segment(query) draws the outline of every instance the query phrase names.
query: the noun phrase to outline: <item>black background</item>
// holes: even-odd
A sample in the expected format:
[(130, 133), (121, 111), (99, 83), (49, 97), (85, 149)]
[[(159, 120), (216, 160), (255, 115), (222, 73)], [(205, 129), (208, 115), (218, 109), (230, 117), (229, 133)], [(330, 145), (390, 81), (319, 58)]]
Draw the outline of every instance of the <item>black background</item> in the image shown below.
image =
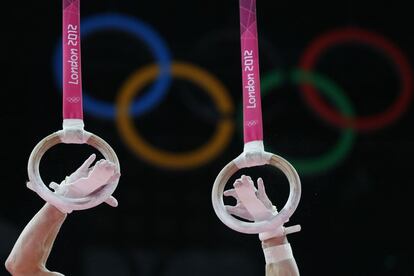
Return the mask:
[[(49, 268), (72, 275), (264, 275), (264, 261), (257, 236), (237, 233), (224, 226), (215, 215), (211, 205), (210, 194), (214, 179), (223, 166), (242, 151), (242, 141), (238, 124), (230, 143), (220, 155), (204, 165), (186, 170), (165, 169), (146, 162), (132, 152), (122, 140), (115, 122), (85, 113), (86, 129), (101, 136), (116, 150), (122, 165), (122, 176), (115, 194), (121, 204), (115, 209), (102, 205), (92, 210), (72, 213), (62, 228), (49, 261)], [(369, 132), (358, 132), (349, 155), (333, 167), (315, 174), (302, 174), (303, 198), (290, 223), (301, 224), (303, 231), (289, 237), (302, 275), (414, 275), (412, 247), (411, 181), (412, 157), (414, 152), (412, 124), (414, 113), (411, 104), (400, 118), (384, 128)], [(32, 149), (40, 139), (61, 128), (61, 96), (53, 78), (52, 54), (60, 36), (61, 24), (61, 1), (22, 2), (3, 10), (2, 56), (3, 105), (1, 119), (3, 152), (0, 255), (3, 262), (19, 233), (43, 203), (39, 197), (25, 187), (27, 160)], [(288, 71), (295, 68), (309, 43), (323, 33), (342, 27), (359, 27), (384, 36), (400, 48), (411, 65), (414, 60), (411, 11), (408, 3), (401, 1), (382, 2), (340, 1), (323, 2), (257, 1), (262, 76), (274, 69)], [(106, 12), (114, 12), (136, 17), (150, 25), (167, 43), (174, 59), (199, 65), (214, 75), (228, 88), (236, 110), (240, 109), (241, 89), (237, 1), (83, 1), (81, 7), (82, 18)], [(398, 97), (400, 87), (399, 76), (392, 62), (380, 51), (358, 44), (351, 44), (330, 49), (320, 59), (316, 70), (342, 86), (357, 115), (368, 115), (382, 112)], [(212, 103), (201, 89), (187, 81), (175, 79), (165, 100), (153, 110), (134, 121), (142, 134), (156, 146), (174, 151), (184, 151), (201, 145), (213, 132), (218, 117)], [(286, 83), (263, 100), (265, 142), (283, 156), (311, 157), (329, 150), (340, 136), (340, 129), (324, 121), (306, 104), (298, 86)], [(82, 41), (83, 85), (95, 98), (114, 102), (120, 86), (133, 71), (154, 62), (147, 45), (125, 34), (109, 31), (96, 33)], [(46, 181), (60, 181), (88, 156), (90, 148), (78, 146), (60, 146), (48, 152), (42, 165), (42, 174)], [(266, 170), (260, 170), (268, 183), (275, 182), (269, 192), (278, 204), (282, 204), (287, 192), (281, 176)]]

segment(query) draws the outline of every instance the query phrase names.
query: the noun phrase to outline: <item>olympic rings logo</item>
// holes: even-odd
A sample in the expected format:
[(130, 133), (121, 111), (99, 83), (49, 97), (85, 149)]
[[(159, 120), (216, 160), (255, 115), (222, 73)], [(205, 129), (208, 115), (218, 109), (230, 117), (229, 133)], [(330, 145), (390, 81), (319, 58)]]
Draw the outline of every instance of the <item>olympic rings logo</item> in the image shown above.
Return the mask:
[[(271, 72), (264, 76), (261, 81), (262, 96), (264, 98), (270, 93), (271, 89), (276, 88), (280, 86), (287, 81), (297, 85), (304, 84), (312, 85), (312, 87), (316, 87), (325, 96), (334, 103), (335, 106), (345, 115), (351, 117), (355, 114), (351, 104), (343, 90), (333, 82), (319, 74), (306, 72), (299, 70), (295, 70), (288, 73), (277, 71)], [(302, 174), (306, 175), (313, 174), (330, 169), (344, 159), (351, 149), (355, 139), (355, 132), (353, 128), (349, 126), (342, 130), (339, 140), (331, 150), (317, 157), (302, 159), (297, 159), (288, 157), (294, 167)], [(241, 110), (238, 114), (238, 122), (242, 122), (242, 113)], [(270, 151), (277, 153), (277, 150), (271, 148)]]
[(159, 68), (154, 65), (148, 66), (133, 73), (121, 89), (117, 102), (117, 124), (120, 132), (124, 140), (135, 153), (151, 163), (174, 169), (181, 169), (192, 168), (204, 164), (212, 159), (220, 153), (230, 141), (230, 138), (233, 132), (234, 125), (227, 115), (232, 114), (234, 109), (228, 92), (224, 86), (216, 79), (211, 75), (202, 69), (190, 64), (174, 62), (171, 68), (172, 75), (177, 77), (189, 79), (196, 84), (199, 84), (211, 97), (222, 115), (222, 119), (219, 123), (213, 136), (210, 141), (199, 149), (184, 153), (174, 153), (156, 149), (148, 143), (139, 135), (137, 130), (133, 127), (133, 123), (129, 115), (128, 117), (129, 105), (135, 93), (142, 88), (159, 74)]
[(249, 121), (246, 123), (248, 127), (252, 127), (257, 125), (258, 123), (258, 121), (256, 120), (251, 120), (253, 121)]
[(300, 62), (300, 67), (306, 71), (312, 70), (318, 58), (324, 50), (342, 43), (353, 42), (361, 43), (375, 48), (381, 51), (387, 55), (395, 65), (401, 77), (401, 93), (397, 99), (387, 110), (382, 113), (360, 118), (351, 118), (337, 112), (327, 105), (319, 96), (312, 86), (306, 85), (302, 86), (307, 103), (316, 111), (328, 122), (341, 127), (353, 126), (354, 129), (367, 131), (379, 129), (388, 125), (397, 119), (407, 108), (412, 97), (413, 87), (413, 74), (412, 69), (405, 56), (399, 48), (382, 36), (357, 28), (346, 28), (324, 34), (315, 40), (308, 48), (303, 55)]
[[(205, 70), (193, 64), (171, 60), (171, 55), (165, 42), (149, 25), (135, 18), (119, 14), (102, 14), (85, 19), (82, 23), (82, 37), (86, 37), (94, 32), (110, 30), (123, 32), (147, 43), (158, 64), (146, 66), (132, 73), (121, 87), (115, 105), (92, 98), (85, 92), (83, 98), (85, 112), (102, 119), (114, 119), (122, 139), (132, 152), (145, 161), (160, 167), (172, 169), (190, 169), (206, 164), (218, 156), (229, 144), (235, 129), (234, 106), (229, 92), (220, 80)], [(399, 118), (409, 106), (413, 88), (412, 69), (405, 56), (399, 48), (382, 36), (359, 28), (343, 28), (326, 33), (315, 39), (304, 52), (297, 69), (285, 72), (279, 70), (265, 74), (261, 81), (263, 98), (273, 89), (288, 81), (298, 85), (303, 92), (306, 103), (323, 119), (339, 128), (341, 132), (338, 142), (332, 149), (318, 157), (303, 159), (293, 159), (293, 164), (301, 174), (314, 174), (330, 169), (343, 160), (349, 152), (355, 140), (356, 131), (373, 131), (386, 127)], [(400, 76), (401, 90), (399, 97), (387, 110), (382, 113), (364, 117), (357, 117), (345, 92), (335, 83), (314, 70), (315, 64), (325, 50), (347, 42), (362, 44), (378, 49), (387, 55), (396, 66)], [(170, 152), (155, 148), (142, 137), (133, 123), (131, 116), (138, 117), (153, 109), (164, 99), (168, 92), (172, 77), (185, 79), (201, 87), (210, 97), (221, 115), (214, 133), (208, 142), (197, 149), (179, 153)], [(54, 53), (54, 75), (58, 86), (62, 87), (62, 72), (61, 47), (59, 44)], [(135, 95), (153, 81), (154, 82), (142, 97), (134, 101)], [(330, 100), (336, 109), (326, 103), (318, 92)], [(246, 124), (253, 126), (256, 122), (252, 121)], [(241, 122), (241, 111), (237, 115)]]
[(82, 100), (81, 99), (80, 97), (68, 97), (67, 96), (66, 101), (73, 104), (78, 103)]
[[(160, 36), (147, 24), (135, 18), (119, 14), (114, 14), (110, 13), (90, 17), (81, 22), (81, 35), (83, 39), (96, 32), (108, 30), (123, 32), (130, 35), (135, 39), (142, 40), (151, 47), (149, 48), (157, 61), (161, 69), (156, 81), (139, 101), (134, 102), (131, 108), (131, 113), (135, 116), (139, 116), (149, 111), (162, 101), (168, 91), (171, 80), (170, 68), (171, 62), (171, 55), (166, 44)], [(83, 96), (83, 103), (85, 112), (104, 119), (111, 119), (115, 118), (116, 111), (114, 106), (109, 103), (92, 98), (85, 90)], [(62, 49), (60, 40), (54, 52), (53, 62), (54, 76), (58, 87), (62, 90)]]

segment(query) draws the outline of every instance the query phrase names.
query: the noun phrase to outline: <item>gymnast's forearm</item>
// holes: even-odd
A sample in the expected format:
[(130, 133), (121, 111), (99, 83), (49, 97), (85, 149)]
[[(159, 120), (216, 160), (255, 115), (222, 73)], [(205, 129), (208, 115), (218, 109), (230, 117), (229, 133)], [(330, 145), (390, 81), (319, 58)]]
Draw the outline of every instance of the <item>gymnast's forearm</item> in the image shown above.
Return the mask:
[(290, 259), (288, 260), (284, 260), (277, 263), (266, 264), (266, 276), (299, 276), (299, 272), (296, 263), (294, 259)]
[[(266, 258), (266, 276), (300, 276), (299, 271), (295, 260), (290, 250), (290, 246), (285, 235), (284, 237), (279, 237), (268, 240), (262, 241), (262, 247), (265, 252)], [(277, 254), (276, 251), (280, 251)], [(272, 249), (273, 251), (273, 257), (272, 254)]]
[(54, 242), (59, 231), (67, 215), (60, 212), (60, 211), (50, 204), (46, 203), (32, 219), (23, 230), (15, 244), (9, 256), (6, 261), (6, 269), (13, 275), (62, 275), (50, 272), (46, 269), (46, 262), (48, 258)]

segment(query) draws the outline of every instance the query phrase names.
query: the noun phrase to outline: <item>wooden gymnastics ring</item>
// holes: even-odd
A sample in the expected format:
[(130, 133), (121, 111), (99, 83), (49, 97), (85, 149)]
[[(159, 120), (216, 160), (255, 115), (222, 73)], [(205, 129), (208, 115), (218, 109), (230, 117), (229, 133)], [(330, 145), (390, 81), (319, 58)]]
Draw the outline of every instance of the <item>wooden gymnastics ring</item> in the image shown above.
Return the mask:
[(46, 137), (37, 144), (30, 154), (28, 165), (28, 174), (32, 189), (43, 199), (47, 202), (55, 206), (69, 210), (82, 210), (94, 207), (100, 204), (109, 198), (113, 193), (117, 187), (119, 179), (111, 183), (106, 184), (103, 188), (99, 189), (91, 195), (80, 198), (71, 198), (56, 194), (47, 187), (41, 178), (39, 170), (40, 162), (44, 154), (51, 148), (56, 145), (61, 143), (68, 144), (87, 144), (95, 148), (103, 155), (105, 159), (115, 164), (117, 173), (120, 173), (120, 165), (117, 155), (107, 142), (98, 136), (89, 132), (81, 130), (81, 138), (77, 141), (70, 140), (65, 139), (68, 132), (64, 129), (53, 133)]

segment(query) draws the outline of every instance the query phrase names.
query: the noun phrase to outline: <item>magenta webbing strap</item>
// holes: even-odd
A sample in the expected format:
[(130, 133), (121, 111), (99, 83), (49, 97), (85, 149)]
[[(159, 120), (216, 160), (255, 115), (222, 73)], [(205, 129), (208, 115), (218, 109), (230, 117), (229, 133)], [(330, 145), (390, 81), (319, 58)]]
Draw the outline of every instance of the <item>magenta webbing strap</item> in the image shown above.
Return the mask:
[(258, 41), (256, 15), (256, 0), (240, 0), (240, 17), (241, 39), (242, 68), (243, 92), (244, 143), (258, 140), (263, 141), (262, 111), (261, 109), (260, 86), (259, 63)]
[(81, 64), (80, 26), (80, 0), (63, 0), (63, 28), (62, 33), (63, 37), (62, 42), (63, 40), (63, 119), (83, 119), (82, 96)]

